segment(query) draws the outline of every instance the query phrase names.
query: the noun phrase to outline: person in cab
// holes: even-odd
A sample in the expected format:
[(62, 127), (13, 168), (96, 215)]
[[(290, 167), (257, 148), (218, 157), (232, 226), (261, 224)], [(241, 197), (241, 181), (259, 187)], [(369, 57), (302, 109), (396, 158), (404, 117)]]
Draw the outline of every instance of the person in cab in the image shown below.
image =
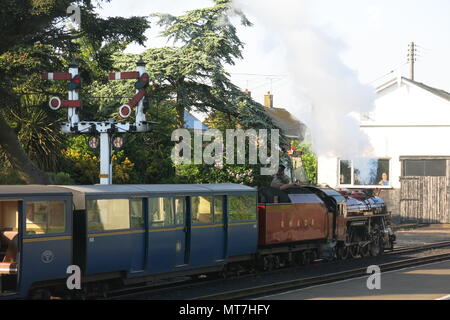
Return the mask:
[(299, 186), (295, 183), (291, 183), (291, 179), (284, 173), (286, 167), (285, 166), (281, 164), (278, 169), (278, 171), (275, 175), (271, 183), (271, 187), (276, 188), (281, 190), (285, 190), (291, 187)]

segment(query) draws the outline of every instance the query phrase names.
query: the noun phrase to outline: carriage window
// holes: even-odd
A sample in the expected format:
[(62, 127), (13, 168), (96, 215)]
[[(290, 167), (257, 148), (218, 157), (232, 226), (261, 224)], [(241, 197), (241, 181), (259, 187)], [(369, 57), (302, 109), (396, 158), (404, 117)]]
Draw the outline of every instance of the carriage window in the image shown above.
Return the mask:
[(149, 198), (149, 210), (150, 226), (155, 227), (161, 227), (165, 226), (174, 225), (174, 221), (172, 203), (172, 198), (164, 198)]
[(143, 206), (143, 200), (141, 199), (133, 199), (131, 200), (130, 201), (130, 209), (131, 228), (142, 228), (144, 227)]
[(18, 224), (19, 206), (18, 201), (0, 201), (0, 231), (18, 231)]
[(34, 202), (26, 202), (26, 234), (41, 234), (60, 233), (65, 231), (65, 201), (38, 201)]
[(228, 209), (230, 221), (241, 221), (256, 220), (256, 195), (242, 195), (240, 196), (228, 196), (229, 201), (228, 202)]
[(213, 220), (212, 215), (212, 211), (213, 197), (198, 196), (196, 197), (192, 197), (192, 224), (212, 223)]
[(215, 223), (222, 223), (223, 221), (223, 212), (224, 196), (215, 196), (214, 199), (214, 219)]
[(185, 223), (185, 198), (183, 197), (178, 197), (174, 199), (175, 203), (175, 224), (178, 225), (184, 225)]
[(130, 205), (128, 199), (104, 199), (100, 200), (87, 200), (88, 230), (91, 231), (116, 230), (130, 228)]

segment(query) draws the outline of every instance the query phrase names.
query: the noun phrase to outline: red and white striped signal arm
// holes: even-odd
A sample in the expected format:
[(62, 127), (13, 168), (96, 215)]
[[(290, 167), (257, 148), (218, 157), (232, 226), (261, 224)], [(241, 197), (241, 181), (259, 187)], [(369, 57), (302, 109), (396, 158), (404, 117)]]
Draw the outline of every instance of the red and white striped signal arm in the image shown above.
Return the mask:
[(134, 85), (138, 91), (129, 103), (121, 106), (119, 110), (119, 115), (123, 118), (127, 118), (131, 112), (131, 108), (136, 106), (145, 96), (145, 87), (149, 82), (149, 76), (147, 73), (143, 73), (140, 77), (139, 72), (110, 72), (109, 75), (109, 80), (118, 80), (133, 79), (139, 81)]
[(113, 72), (109, 73), (109, 80), (117, 80), (134, 79), (138, 79), (139, 77), (139, 72)]
[[(52, 97), (49, 102), (50, 109), (57, 110), (61, 107), (76, 108), (82, 107), (82, 100), (62, 100), (57, 97)], [(70, 73), (60, 72), (56, 72), (54, 73), (43, 73), (42, 76), (43, 80), (59, 81), (57, 80), (66, 81), (76, 80), (78, 85), (81, 80), (77, 74), (73, 79)]]
[(71, 80), (71, 74), (69, 73), (58, 72), (56, 73), (44, 73), (42, 74), (42, 78), (45, 80), (64, 80), (68, 81)]

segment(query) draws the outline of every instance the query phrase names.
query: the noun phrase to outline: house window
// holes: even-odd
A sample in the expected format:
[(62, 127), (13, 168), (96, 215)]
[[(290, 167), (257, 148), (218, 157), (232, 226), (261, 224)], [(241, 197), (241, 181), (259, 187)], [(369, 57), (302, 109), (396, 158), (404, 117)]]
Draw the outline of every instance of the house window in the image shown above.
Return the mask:
[(446, 160), (404, 160), (404, 164), (403, 169), (404, 176), (446, 176)]
[(363, 158), (348, 160), (339, 160), (339, 184), (342, 186), (354, 186), (363, 187), (370, 186), (374, 187), (383, 186), (390, 186), (389, 159)]

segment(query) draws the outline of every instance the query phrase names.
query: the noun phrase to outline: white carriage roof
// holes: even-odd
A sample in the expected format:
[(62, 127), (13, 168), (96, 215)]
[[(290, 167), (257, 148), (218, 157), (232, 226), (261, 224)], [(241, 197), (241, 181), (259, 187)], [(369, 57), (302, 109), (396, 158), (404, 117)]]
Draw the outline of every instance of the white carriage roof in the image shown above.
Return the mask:
[(0, 185), (0, 197), (3, 196), (9, 197), (18, 196), (31, 196), (52, 195), (70, 195), (70, 191), (65, 188), (55, 186), (39, 185)]
[(245, 191), (250, 192), (256, 192), (255, 188), (250, 187), (238, 184), (166, 184), (156, 184), (152, 185), (106, 185), (72, 186), (60, 186), (73, 192), (73, 202), (77, 210), (85, 210), (85, 195), (93, 195), (91, 196), (99, 195), (107, 196), (120, 195), (145, 196), (151, 194), (156, 194), (160, 195), (177, 193), (179, 194), (202, 193), (214, 192), (215, 193), (241, 192)]
[(135, 194), (162, 193), (184, 193), (207, 192), (223, 192), (256, 191), (256, 189), (248, 186), (237, 184), (154, 184), (152, 185), (98, 185), (62, 186), (60, 187), (87, 194), (106, 194), (110, 195), (131, 193)]

